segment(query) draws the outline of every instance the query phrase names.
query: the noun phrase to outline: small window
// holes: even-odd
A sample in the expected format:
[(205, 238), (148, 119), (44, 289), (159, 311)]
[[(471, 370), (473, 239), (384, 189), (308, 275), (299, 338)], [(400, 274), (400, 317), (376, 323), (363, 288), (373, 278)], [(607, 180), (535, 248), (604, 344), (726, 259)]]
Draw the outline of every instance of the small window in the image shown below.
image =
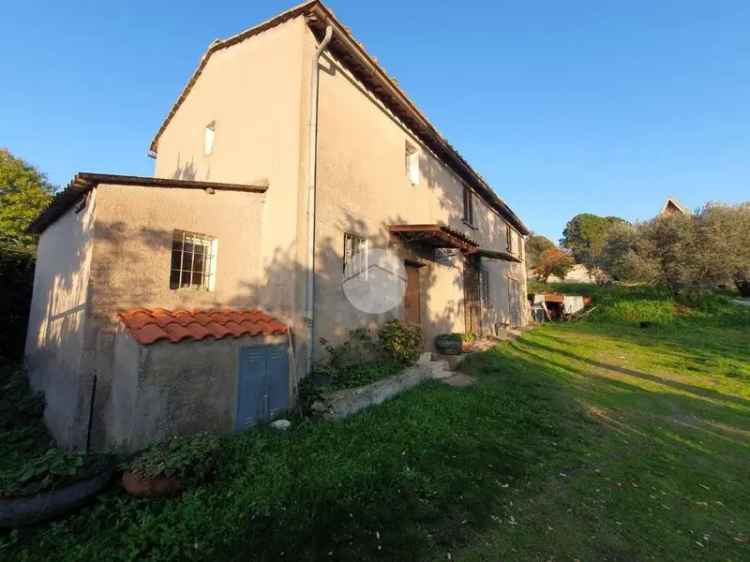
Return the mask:
[(480, 296), (481, 302), (484, 307), (488, 307), (491, 305), (490, 294), (490, 273), (488, 269), (482, 268), (480, 271)]
[(368, 262), (368, 247), (367, 240), (363, 238), (349, 233), (344, 233), (344, 253), (343, 268), (345, 280), (357, 276), (363, 273), (367, 276)]
[(419, 160), (419, 154), (415, 146), (406, 141), (405, 146), (405, 165), (406, 175), (412, 185), (417, 185), (420, 179)]
[(175, 289), (191, 288), (212, 291), (214, 287), (215, 277), (217, 240), (207, 236), (178, 230), (174, 230), (171, 261), (170, 288)]
[(513, 230), (510, 225), (506, 225), (506, 242), (507, 252), (510, 254), (514, 254), (513, 234)]
[(471, 191), (468, 187), (464, 186), (463, 197), (464, 214), (463, 221), (472, 226), (474, 225), (473, 195)]
[(204, 133), (204, 155), (208, 156), (212, 154), (214, 145), (215, 131), (215, 121), (211, 121), (205, 128)]

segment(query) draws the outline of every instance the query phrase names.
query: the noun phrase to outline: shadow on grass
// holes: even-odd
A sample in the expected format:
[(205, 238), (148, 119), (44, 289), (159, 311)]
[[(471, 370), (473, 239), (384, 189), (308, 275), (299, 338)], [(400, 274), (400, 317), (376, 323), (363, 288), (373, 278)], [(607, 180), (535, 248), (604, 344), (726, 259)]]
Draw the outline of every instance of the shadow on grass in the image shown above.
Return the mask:
[[(750, 408), (750, 401), (742, 398), (725, 394), (714, 390), (676, 381), (660, 376), (592, 359), (583, 355), (545, 345), (536, 341), (524, 340), (523, 345), (539, 349), (546, 352), (563, 356), (586, 364), (594, 367), (625, 375), (665, 386), (683, 392), (709, 399), (735, 403), (746, 408)], [(545, 360), (540, 356), (536, 356), (540, 360)]]
[[(741, 410), (712, 401), (721, 399), (727, 395), (711, 391), (704, 395), (704, 389), (690, 385), (671, 385), (669, 381), (656, 376), (599, 362), (568, 352), (525, 340), (512, 344), (515, 351), (530, 360), (542, 362), (565, 373), (575, 375), (587, 381), (588, 385), (579, 385), (574, 392), (578, 399), (592, 406), (592, 414), (610, 429), (633, 438), (669, 446), (689, 447), (711, 455), (715, 458), (724, 458), (725, 446), (737, 447), (750, 453), (750, 420)], [(565, 362), (564, 359), (572, 359), (577, 362), (608, 371), (614, 374), (652, 382), (684, 392), (686, 386), (694, 396), (679, 393), (650, 391), (638, 385), (583, 367)], [(675, 440), (674, 432), (691, 432), (700, 438), (702, 445), (697, 447), (680, 439)], [(747, 408), (750, 402), (740, 400), (741, 405)], [(692, 392), (696, 389), (702, 392)]]
[(22, 531), (13, 550), (31, 560), (45, 560), (62, 551), (77, 559), (95, 559), (105, 552), (130, 552), (135, 558), (229, 560), (322, 560), (431, 559), (434, 551), (446, 551), (467, 543), (475, 533), (497, 524), (492, 516), (503, 513), (505, 501), (513, 491), (559, 466), (568, 466), (578, 458), (571, 455), (592, 428), (579, 405), (565, 393), (548, 365), (490, 352), (469, 367), (482, 379), (475, 387), (460, 389), (429, 382), (391, 401), (346, 420), (329, 423), (300, 422), (292, 432), (281, 434), (262, 428), (227, 437), (220, 470), (214, 483), (170, 500), (146, 502), (131, 499), (113, 489), (97, 503), (51, 527), (42, 526)]

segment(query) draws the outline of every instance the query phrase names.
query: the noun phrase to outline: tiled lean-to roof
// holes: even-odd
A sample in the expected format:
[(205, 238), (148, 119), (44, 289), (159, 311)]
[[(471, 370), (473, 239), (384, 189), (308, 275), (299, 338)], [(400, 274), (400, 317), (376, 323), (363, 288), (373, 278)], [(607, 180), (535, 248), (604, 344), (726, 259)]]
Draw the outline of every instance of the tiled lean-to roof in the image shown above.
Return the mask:
[(258, 309), (205, 309), (177, 310), (136, 308), (118, 313), (119, 317), (133, 338), (142, 345), (147, 345), (160, 340), (168, 340), (174, 344), (186, 340), (202, 340), (209, 337), (219, 339), (227, 337), (284, 335), (288, 332), (288, 326)]

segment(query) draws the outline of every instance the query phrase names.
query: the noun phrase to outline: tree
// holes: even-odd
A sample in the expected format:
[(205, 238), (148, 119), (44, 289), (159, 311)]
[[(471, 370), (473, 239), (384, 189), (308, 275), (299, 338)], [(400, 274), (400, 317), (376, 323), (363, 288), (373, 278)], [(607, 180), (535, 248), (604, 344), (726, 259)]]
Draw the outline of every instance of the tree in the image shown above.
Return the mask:
[(592, 214), (584, 213), (575, 216), (567, 224), (560, 242), (562, 246), (570, 250), (577, 263), (583, 264), (590, 272), (594, 272), (601, 267), (601, 259), (604, 246), (609, 230), (615, 225), (628, 223), (624, 220), (613, 216), (603, 217)]
[(750, 297), (750, 202), (734, 206), (715, 204), (707, 204), (696, 218), (697, 228), (701, 242), (705, 249), (701, 256), (700, 264), (711, 280), (727, 283), (734, 283), (743, 296)]
[(654, 263), (643, 258), (640, 249), (641, 231), (642, 225), (626, 224), (615, 224), (609, 231), (605, 240), (600, 261), (601, 267), (612, 280), (632, 282), (652, 281), (656, 279), (657, 273)]
[(6, 149), (0, 147), (0, 244), (13, 246), (19, 249), (33, 249), (34, 237), (25, 233), (25, 230), (31, 222), (49, 203), (52, 197), (53, 189), (44, 175), (31, 165), (21, 159), (15, 157)]
[(688, 216), (680, 214), (658, 217), (645, 223), (634, 225), (616, 225), (610, 229), (604, 244), (600, 263), (611, 276), (619, 280), (647, 282), (667, 287), (673, 294), (705, 291), (724, 284), (734, 283), (743, 294), (750, 292), (750, 202), (740, 205), (732, 206), (713, 204), (706, 205), (698, 214)]
[(540, 255), (536, 265), (533, 270), (538, 279), (546, 283), (548, 279), (552, 274), (562, 279), (565, 277), (575, 264), (574, 260), (570, 255), (555, 247), (544, 250)]
[(532, 268), (537, 265), (539, 258), (544, 251), (556, 247), (556, 246), (551, 240), (544, 236), (533, 233), (529, 235), (526, 244), (527, 265)]

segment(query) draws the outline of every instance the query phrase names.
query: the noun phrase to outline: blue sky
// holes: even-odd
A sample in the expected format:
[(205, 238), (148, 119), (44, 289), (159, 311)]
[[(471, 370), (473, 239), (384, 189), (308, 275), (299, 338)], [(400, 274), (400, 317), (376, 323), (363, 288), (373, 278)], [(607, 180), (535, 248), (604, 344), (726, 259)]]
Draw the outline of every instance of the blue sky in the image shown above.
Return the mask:
[[(332, 0), (327, 4), (391, 73), (438, 128), (534, 230), (557, 240), (567, 220), (580, 211), (633, 219), (653, 217), (667, 195), (675, 195), (691, 208), (709, 201), (750, 201), (750, 1), (684, 0), (457, 2), (388, 1), (370, 2)], [(44, 170), (54, 184), (65, 184), (77, 170), (152, 175), (153, 161), (145, 155), (149, 141), (211, 40), (231, 35), (293, 5), (291, 1), (212, 1), (46, 2), (30, 0), (5, 4), (0, 22), (0, 77), (0, 144)]]

